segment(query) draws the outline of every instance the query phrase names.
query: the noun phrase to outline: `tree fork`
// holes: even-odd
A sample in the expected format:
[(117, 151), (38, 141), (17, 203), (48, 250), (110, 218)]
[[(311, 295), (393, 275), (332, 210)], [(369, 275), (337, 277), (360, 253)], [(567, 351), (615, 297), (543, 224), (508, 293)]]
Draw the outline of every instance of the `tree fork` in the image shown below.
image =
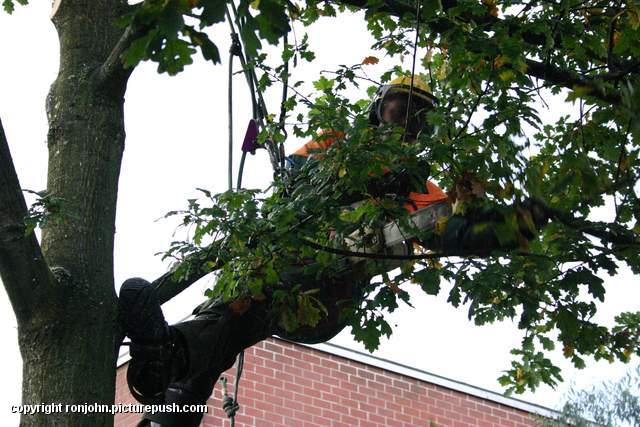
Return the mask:
[[(98, 72), (124, 32), (114, 25), (127, 6), (123, 0), (60, 0), (55, 3), (52, 19), (60, 39), (60, 69), (47, 98), (49, 164), (47, 180), (47, 192), (62, 199), (62, 221), (51, 221), (43, 227), (42, 251), (55, 276), (55, 297), (45, 301), (31, 321), (19, 325), (19, 340), (23, 361), (23, 404), (55, 403), (70, 404), (96, 403), (109, 405), (113, 403), (118, 329), (117, 308), (113, 277), (113, 255), (118, 181), (124, 146), (124, 95), (129, 72), (112, 66), (108, 75)], [(52, 425), (99, 426), (112, 424), (112, 415), (101, 413), (62, 413), (23, 416), (20, 424), (29, 426)]]

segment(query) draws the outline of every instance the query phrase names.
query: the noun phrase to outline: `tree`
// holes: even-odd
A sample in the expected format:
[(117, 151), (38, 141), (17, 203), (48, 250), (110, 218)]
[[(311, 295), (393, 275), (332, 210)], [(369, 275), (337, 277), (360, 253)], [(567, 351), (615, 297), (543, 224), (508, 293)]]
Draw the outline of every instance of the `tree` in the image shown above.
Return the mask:
[[(380, 336), (391, 332), (380, 310), (393, 310), (406, 295), (398, 285), (407, 280), (417, 281), (428, 294), (439, 293), (441, 280), (453, 280), (450, 303), (470, 302), (469, 317), (478, 324), (515, 317), (526, 334), (511, 369), (500, 380), (514, 392), (559, 380), (560, 372), (544, 354), (558, 342), (576, 366), (584, 365), (583, 356), (626, 360), (639, 351), (640, 313), (621, 313), (611, 330), (591, 319), (606, 294), (599, 271), (615, 274), (618, 262), (627, 263), (637, 275), (640, 264), (638, 245), (638, 123), (639, 9), (635, 2), (562, 2), (427, 1), (413, 4), (393, 0), (290, 3), (276, 0), (242, 1), (238, 6), (243, 44), (260, 78), (255, 82), (261, 89), (282, 80), (291, 86), (280, 117), (291, 117), (303, 107), (294, 133), (310, 136), (325, 128), (348, 132), (342, 148), (328, 153), (329, 160), (303, 170), (316, 185), (303, 191), (279, 169), (278, 146), (284, 137), (282, 121), (266, 116), (260, 139), (272, 154), (277, 174), (272, 195), (248, 191), (209, 195), (210, 203), (192, 201), (181, 215), (196, 228), (192, 240), (172, 246), (166, 255), (178, 258), (176, 268), (154, 282), (164, 301), (215, 269), (221, 273), (211, 295), (239, 312), (275, 319), (279, 333), (303, 341), (325, 339), (349, 321), (356, 337), (374, 349)], [(218, 50), (203, 28), (223, 23), (228, 3), (209, 0), (148, 0), (131, 6), (120, 0), (58, 0), (52, 18), (60, 37), (60, 71), (47, 100), (49, 161), (47, 192), (32, 209), (27, 209), (0, 125), (0, 273), (16, 315), (24, 364), (23, 403), (113, 401), (115, 351), (121, 338), (113, 279), (113, 237), (118, 177), (124, 144), (123, 98), (132, 68), (143, 59), (156, 60), (160, 72), (179, 73), (197, 51), (212, 62), (219, 62)], [(327, 253), (328, 224), (337, 232), (338, 242), (367, 223), (378, 227), (393, 209), (402, 223), (407, 215), (374, 197), (347, 215), (340, 209), (342, 197), (367, 193), (367, 185), (397, 158), (421, 159), (432, 165), (430, 175), (452, 190), (456, 214), (441, 224), (443, 233), (457, 221), (481, 219), (501, 245), (513, 249), (460, 258), (426, 253), (420, 259), (406, 260), (400, 271), (359, 288), (348, 320), (322, 313), (346, 295), (317, 295), (316, 289), (279, 285), (273, 274), (292, 265), (285, 255), (301, 253), (323, 265), (334, 264), (336, 254)], [(411, 55), (415, 43), (420, 53), (420, 70), (442, 103), (427, 117), (435, 132), (411, 147), (400, 144), (401, 128), (387, 144), (362, 144), (373, 139), (365, 116), (366, 100), (350, 100), (344, 94), (347, 88), (361, 83), (360, 72), (374, 57), (317, 80), (315, 99), (298, 93), (286, 63), (314, 59), (307, 40), (285, 40), (280, 59), (260, 53), (262, 42), (277, 43), (290, 31), (292, 23), (310, 25), (320, 16), (333, 16), (347, 9), (365, 9), (364, 18), (380, 52), (394, 56)], [(577, 113), (547, 125), (538, 118), (535, 102), (548, 92), (565, 94)], [(537, 198), (553, 221), (530, 243), (517, 218), (534, 232), (535, 225), (523, 202), (529, 197)], [(248, 327), (233, 345), (220, 351), (221, 364), (265, 333), (253, 334), (257, 325), (244, 318)], [(62, 424), (108, 425), (109, 416), (98, 414), (76, 419), (72, 414), (58, 414), (55, 420)], [(595, 221), (588, 217), (595, 207), (613, 205), (607, 221)], [(424, 174), (423, 162), (406, 161), (401, 167), (412, 177)], [(41, 415), (22, 419), (26, 424), (43, 425), (52, 420)], [(43, 224), (41, 243), (29, 231), (35, 222)], [(14, 1), (4, 0), (5, 10), (12, 11)], [(85, 372), (93, 372), (94, 383), (86, 382)], [(387, 82), (397, 68), (379, 77)], [(424, 242), (443, 237), (424, 236)], [(368, 272), (354, 271), (355, 279)]]
[(570, 425), (580, 427), (593, 425), (593, 421), (599, 425), (611, 427), (617, 426), (636, 425), (640, 422), (639, 371), (637, 367), (630, 371), (622, 378), (617, 381), (607, 382), (594, 386), (588, 390), (581, 390), (571, 389), (558, 420), (541, 420), (541, 426), (552, 427)]

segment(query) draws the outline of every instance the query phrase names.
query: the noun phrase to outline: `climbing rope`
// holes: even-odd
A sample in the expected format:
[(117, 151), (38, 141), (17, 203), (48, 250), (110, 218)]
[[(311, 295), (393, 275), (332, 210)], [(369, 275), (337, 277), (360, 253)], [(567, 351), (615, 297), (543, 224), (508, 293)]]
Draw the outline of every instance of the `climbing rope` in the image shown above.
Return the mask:
[(233, 62), (235, 56), (239, 56), (242, 52), (240, 42), (237, 34), (231, 33), (232, 42), (229, 50), (228, 91), (228, 189), (233, 190)]
[[(285, 103), (287, 99), (288, 84), (289, 68), (289, 60), (286, 60), (284, 64), (283, 76), (282, 83), (283, 84), (282, 91), (282, 98), (280, 106), (280, 115), (278, 124), (279, 130), (284, 134), (284, 140), (286, 140), (288, 136), (285, 127), (286, 108)], [(284, 172), (285, 162), (284, 148), (284, 144), (282, 141), (279, 146), (280, 166), (280, 170)], [(288, 40), (287, 34), (285, 34), (283, 38), (283, 51), (287, 48)]]
[(222, 408), (230, 420), (231, 427), (235, 427), (235, 416), (240, 407), (237, 398), (239, 386), (239, 382), (242, 375), (244, 363), (244, 349), (238, 357), (234, 387), (233, 397), (229, 396), (227, 388), (227, 381), (226, 377), (221, 377), (222, 389), (223, 393)]
[(407, 109), (405, 119), (405, 127), (403, 137), (404, 140), (407, 132), (413, 97), (414, 84), (415, 68), (417, 51), (417, 47), (419, 39), (420, 13), (420, 1), (416, 0), (416, 21), (415, 38), (413, 48), (412, 66), (411, 73), (411, 78), (409, 91), (407, 105)]
[[(268, 115), (265, 101), (261, 91), (258, 86), (258, 80), (253, 66), (249, 64), (250, 58), (246, 51), (246, 44), (244, 49), (241, 47), (238, 55), (251, 93), (253, 119), (257, 121), (261, 127), (265, 126)], [(231, 31), (232, 38), (242, 47), (241, 38), (242, 30), (243, 26), (241, 22), (234, 1), (230, 2), (231, 12), (227, 4), (225, 12)], [(281, 170), (280, 166), (284, 161), (281, 157), (281, 149), (268, 139), (265, 143), (265, 147), (268, 151), (273, 170), (275, 175), (279, 174)], [(246, 152), (243, 152), (240, 167), (242, 171), (244, 168), (244, 161), (246, 157)], [(237, 187), (241, 188), (242, 173), (238, 173), (238, 183)], [(229, 96), (229, 103), (233, 102)], [(231, 76), (233, 71), (230, 71)]]
[[(225, 12), (231, 31), (231, 44), (229, 52), (228, 103), (228, 185), (229, 191), (233, 190), (233, 64), (235, 55), (239, 58), (242, 67), (248, 84), (251, 97), (252, 111), (252, 120), (264, 126), (267, 115), (267, 111), (263, 96), (258, 86), (258, 80), (253, 66), (248, 66), (247, 60), (249, 56), (244, 51), (236, 25), (241, 33), (242, 27), (234, 2), (232, 0), (231, 9), (234, 18), (233, 20), (227, 4)], [(225, 376), (221, 378), (223, 393), (222, 407), (229, 419), (232, 427), (235, 425), (235, 415), (239, 409), (237, 395), (244, 365), (244, 350), (239, 353), (235, 380), (233, 397), (229, 396), (227, 390), (227, 380)], [(269, 140), (266, 144), (275, 173), (283, 169), (284, 159), (283, 146), (275, 147)], [(252, 151), (243, 145), (243, 151), (240, 163), (237, 180), (237, 188), (241, 189), (246, 153)], [(253, 137), (257, 137), (257, 130), (254, 136), (250, 133), (254, 132), (250, 123), (247, 135)], [(283, 127), (285, 113), (281, 110), (280, 126)], [(286, 96), (286, 83), (283, 96)]]

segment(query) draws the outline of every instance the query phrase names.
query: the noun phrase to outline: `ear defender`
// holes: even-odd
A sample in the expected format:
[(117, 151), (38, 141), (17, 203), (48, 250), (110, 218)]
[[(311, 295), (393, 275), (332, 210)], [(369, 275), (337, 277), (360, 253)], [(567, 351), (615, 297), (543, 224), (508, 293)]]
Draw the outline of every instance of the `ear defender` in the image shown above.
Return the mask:
[(373, 126), (380, 126), (380, 119), (379, 112), (383, 97), (383, 90), (384, 86), (381, 86), (375, 93), (373, 101), (369, 104), (368, 113), (368, 117), (369, 123)]
[[(388, 94), (402, 93), (406, 94), (413, 92), (413, 97), (415, 103), (421, 103), (425, 105), (421, 110), (420, 114), (424, 114), (427, 111), (435, 107), (438, 103), (438, 99), (432, 94), (428, 85), (418, 76), (414, 76), (413, 83), (410, 77), (402, 76), (392, 80), (389, 84), (382, 85), (378, 88), (369, 106), (367, 111), (369, 123), (373, 126), (378, 126), (382, 123), (381, 110), (384, 102)], [(423, 134), (427, 134), (433, 132), (433, 127), (427, 124), (425, 120), (421, 120), (423, 125), (418, 132)]]

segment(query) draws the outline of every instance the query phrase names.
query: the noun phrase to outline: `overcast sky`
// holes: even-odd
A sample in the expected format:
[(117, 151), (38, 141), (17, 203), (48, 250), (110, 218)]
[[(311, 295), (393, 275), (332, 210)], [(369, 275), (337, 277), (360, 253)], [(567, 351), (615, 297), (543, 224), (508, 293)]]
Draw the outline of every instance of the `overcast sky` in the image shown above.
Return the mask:
[[(155, 253), (163, 251), (171, 240), (175, 222), (167, 220), (155, 221), (168, 211), (183, 208), (188, 198), (197, 196), (196, 187), (203, 187), (217, 192), (226, 190), (227, 115), (226, 111), (228, 28), (220, 25), (213, 36), (223, 54), (223, 64), (216, 66), (198, 62), (176, 77), (156, 74), (154, 64), (145, 63), (132, 74), (126, 97), (126, 126), (127, 138), (119, 190), (115, 256), (116, 288), (128, 277), (137, 276), (152, 280), (166, 271), (167, 267)], [(46, 119), (43, 102), (57, 71), (58, 37), (48, 18), (48, 2), (36, 2), (26, 8), (20, 7), (12, 17), (0, 12), (0, 112), (22, 188), (41, 190), (46, 187)], [(501, 392), (496, 379), (509, 365), (511, 348), (519, 344), (521, 336), (512, 322), (476, 328), (466, 318), (466, 308), (455, 309), (446, 304), (446, 290), (438, 298), (421, 295), (415, 286), (406, 285), (414, 297), (415, 309), (403, 308), (391, 317), (391, 325), (398, 325), (393, 336), (375, 355), (470, 384)], [(334, 69), (339, 64), (353, 64), (374, 53), (369, 48), (371, 41), (359, 14), (336, 21), (322, 21), (309, 35), (318, 58), (314, 64), (296, 70), (294, 79), (314, 80), (322, 69)], [(17, 343), (16, 322), (3, 289), (0, 293), (0, 335), (3, 345), (0, 368), (3, 385), (0, 389), (0, 417), (17, 424), (17, 417), (10, 414), (10, 406), (20, 402), (21, 362)], [(544, 386), (537, 392), (519, 398), (554, 408), (571, 380), (584, 386), (602, 379), (618, 378), (628, 369), (626, 365), (590, 362), (584, 371), (575, 371), (557, 354), (566, 382), (556, 392)], [(617, 277), (606, 279), (607, 299), (597, 317), (608, 324), (621, 311), (638, 309), (637, 279), (625, 268)], [(206, 279), (163, 308), (168, 319), (174, 322), (186, 316), (196, 304), (211, 279)], [(239, 157), (239, 145), (250, 114), (244, 79), (239, 75), (235, 80), (236, 161)], [(249, 188), (263, 187), (269, 182), (271, 173), (267, 157), (263, 151), (248, 159), (244, 183)], [(332, 341), (353, 348), (362, 349), (344, 332)], [(552, 118), (568, 108), (552, 102), (544, 117)], [(272, 112), (277, 110), (278, 96), (267, 100)], [(287, 150), (292, 151), (302, 142), (291, 139), (287, 143)], [(344, 28), (353, 28), (348, 39), (344, 35)], [(335, 25), (340, 25), (342, 31), (335, 31)]]

